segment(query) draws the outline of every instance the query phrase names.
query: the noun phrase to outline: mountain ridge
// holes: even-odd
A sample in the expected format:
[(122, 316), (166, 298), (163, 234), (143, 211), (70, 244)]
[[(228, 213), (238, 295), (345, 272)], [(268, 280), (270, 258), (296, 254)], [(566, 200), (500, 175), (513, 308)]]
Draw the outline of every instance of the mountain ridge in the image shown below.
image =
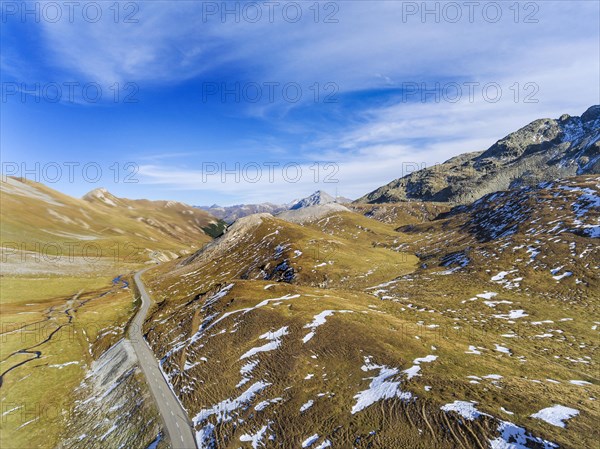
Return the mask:
[[(0, 235), (3, 246), (18, 246), (23, 249), (38, 251), (50, 245), (59, 253), (80, 257), (85, 245), (92, 246), (102, 255), (116, 255), (118, 248), (124, 258), (133, 263), (151, 260), (168, 260), (190, 252), (207, 243), (223, 231), (225, 224), (209, 213), (175, 201), (131, 200), (117, 197), (103, 188), (94, 189), (80, 198), (71, 197), (40, 183), (22, 178), (7, 177), (0, 181), (0, 194), (2, 202), (2, 226)], [(20, 272), (34, 268), (42, 270), (58, 268), (48, 264), (37, 264), (21, 263), (9, 266)], [(22, 259), (18, 251), (11, 256), (19, 263)], [(76, 245), (74, 252), (70, 253), (69, 245)]]
[(355, 203), (381, 203), (411, 201), (428, 201), (467, 204), (475, 201), (487, 194), (521, 185), (534, 185), (538, 183), (571, 176), (600, 173), (600, 105), (594, 105), (587, 109), (580, 117), (564, 114), (558, 119), (545, 118), (536, 120), (499, 140), (487, 150), (460, 154), (440, 164), (413, 172), (401, 178), (396, 179), (358, 199)]
[(211, 206), (194, 206), (210, 213), (216, 217), (230, 224), (243, 217), (258, 213), (267, 213), (274, 215), (290, 210), (295, 210), (307, 207), (332, 203), (337, 203), (344, 204), (349, 203), (353, 200), (343, 197), (335, 197), (321, 190), (318, 190), (306, 197), (301, 199), (295, 199), (286, 204), (276, 204), (269, 202), (254, 204), (240, 204), (229, 206), (221, 206), (214, 204)]

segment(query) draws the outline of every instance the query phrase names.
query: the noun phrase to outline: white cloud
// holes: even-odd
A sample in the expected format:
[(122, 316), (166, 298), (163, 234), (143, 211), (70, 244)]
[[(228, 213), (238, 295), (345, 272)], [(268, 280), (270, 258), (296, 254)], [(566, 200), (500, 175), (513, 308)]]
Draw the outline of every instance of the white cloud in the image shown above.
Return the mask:
[[(307, 195), (319, 189), (353, 198), (359, 197), (392, 180), (407, 174), (417, 168), (424, 168), (444, 161), (457, 154), (485, 150), (499, 139), (536, 119), (545, 117), (546, 108), (540, 103), (528, 104), (516, 103), (511, 96), (493, 104), (480, 99), (472, 103), (465, 99), (458, 103), (405, 103), (368, 111), (369, 118), (364, 125), (336, 131), (325, 138), (306, 145), (302, 152), (289, 148), (284, 153), (288, 162), (290, 153), (298, 155), (295, 163), (301, 167), (302, 175), (297, 182), (290, 182), (282, 175), (283, 160), (274, 171), (274, 179), (270, 180), (265, 166), (258, 182), (248, 182), (247, 178), (254, 178), (253, 170), (236, 181), (233, 174), (222, 176), (223, 171), (220, 167), (217, 174), (203, 176), (202, 170), (182, 169), (166, 166), (141, 166), (140, 173), (142, 182), (167, 186), (171, 188), (197, 192), (201, 196), (209, 198), (213, 195), (235, 197), (234, 202), (288, 202), (293, 198)], [(324, 170), (316, 183), (313, 162), (332, 162), (336, 164), (335, 183), (323, 183), (325, 175), (333, 173)], [(555, 118), (565, 112), (562, 106), (554, 105), (548, 118)], [(230, 170), (235, 168), (236, 161), (229, 158), (224, 167)], [(566, 111), (579, 116), (587, 107)], [(255, 162), (262, 166), (263, 160), (259, 159)], [(239, 162), (241, 170), (246, 162)]]
[(122, 19), (115, 21), (109, 7), (103, 4), (103, 18), (95, 23), (91, 23), (76, 15), (76, 19), (71, 24), (65, 14), (57, 23), (41, 22), (47, 46), (53, 58), (52, 63), (87, 80), (102, 83), (152, 81), (162, 83), (188, 79), (224, 62), (227, 58), (214, 52), (220, 43), (212, 38), (209, 28), (203, 28), (196, 15), (192, 2), (179, 2), (175, 8), (164, 2), (139, 2), (139, 11), (135, 15), (136, 23), (124, 23)]
[[(179, 2), (176, 7), (166, 2), (141, 2), (136, 24), (115, 22), (108, 11), (98, 24), (77, 20), (72, 24), (65, 19), (55, 24), (43, 23), (49, 48), (54, 52), (57, 64), (74, 71), (105, 79), (136, 81), (145, 79), (163, 81), (182, 80), (227, 63), (238, 63), (244, 75), (266, 80), (317, 81), (327, 79), (336, 82), (345, 90), (352, 90), (424, 78), (459, 77), (496, 78), (514, 76), (516, 69), (561, 67), (579, 55), (596, 56), (598, 47), (597, 22), (589, 18), (597, 17), (599, 5), (593, 2), (572, 2), (568, 4), (542, 3), (536, 16), (540, 23), (515, 23), (508, 6), (503, 7), (503, 19), (498, 23), (488, 23), (477, 13), (473, 23), (422, 22), (418, 20), (402, 22), (402, 2), (379, 2), (341, 2), (336, 17), (340, 23), (315, 23), (307, 7), (303, 8), (304, 18), (300, 23), (288, 23), (276, 13), (274, 23), (269, 23), (265, 14), (259, 23), (234, 23), (231, 17), (224, 23), (212, 16), (204, 23), (201, 3)], [(576, 74), (562, 74), (564, 80)]]
[[(269, 140), (269, 146), (289, 156), (297, 154), (300, 164), (310, 160), (330, 160), (339, 163), (339, 193), (355, 198), (401, 175), (403, 162), (435, 163), (462, 152), (483, 150), (508, 133), (539, 117), (558, 117), (561, 113), (580, 114), (591, 104), (600, 102), (597, 16), (600, 7), (597, 2), (539, 2), (538, 23), (514, 23), (507, 3), (502, 3), (504, 16), (500, 23), (487, 23), (477, 15), (474, 23), (422, 23), (418, 20), (402, 22), (402, 2), (339, 2), (338, 23), (314, 23), (309, 19), (293, 25), (276, 16), (275, 23), (223, 23), (213, 18), (204, 24), (200, 2), (141, 2), (137, 24), (115, 23), (108, 19), (95, 24), (83, 22), (43, 24), (44, 41), (51, 51), (53, 64), (68, 73), (101, 83), (146, 81), (166, 86), (192, 78), (218, 74), (260, 81), (294, 81), (309, 85), (316, 81), (334, 81), (340, 86), (341, 94), (400, 85), (404, 82), (468, 81), (500, 83), (504, 96), (497, 104), (483, 101), (479, 92), (476, 102), (398, 103), (347, 110), (346, 122), (325, 134), (314, 132), (300, 150)], [(249, 183), (201, 182), (199, 167), (183, 168), (147, 164), (139, 172), (145, 182), (176, 189), (196, 190), (234, 196), (242, 201), (287, 201), (292, 197), (313, 192), (319, 187), (306, 175), (296, 185), (284, 181)], [(513, 102), (510, 86), (532, 82), (539, 86), (538, 103)], [(302, 123), (281, 120), (282, 126), (294, 133), (307, 132)], [(270, 120), (270, 110), (258, 105), (253, 116)], [(277, 105), (285, 111), (292, 105)]]

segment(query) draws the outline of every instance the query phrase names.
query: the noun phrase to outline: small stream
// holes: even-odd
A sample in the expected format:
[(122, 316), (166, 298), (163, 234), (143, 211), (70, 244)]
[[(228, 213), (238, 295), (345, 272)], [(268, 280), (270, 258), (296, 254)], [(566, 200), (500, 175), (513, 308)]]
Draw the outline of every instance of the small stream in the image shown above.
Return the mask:
[[(73, 298), (67, 301), (65, 310), (60, 311), (56, 310), (56, 306), (49, 307), (44, 313), (45, 319), (24, 325), (9, 332), (22, 332), (29, 327), (49, 322), (56, 319), (55, 314), (61, 315), (64, 313), (67, 317), (67, 321), (56, 328), (42, 341), (34, 345), (19, 349), (6, 356), (1, 362), (5, 362), (13, 357), (24, 354), (31, 354), (31, 357), (14, 365), (0, 373), (0, 389), (3, 385), (4, 376), (10, 372), (28, 363), (41, 358), (43, 351), (33, 349), (41, 346), (51, 341), (53, 337), (65, 327), (71, 324), (74, 318), (71, 313), (76, 311), (90, 301), (104, 297), (112, 291), (112, 289), (101, 293), (97, 296), (84, 300), (78, 300), (80, 293), (76, 294)], [(122, 274), (113, 279), (113, 285), (115, 286), (120, 282), (124, 285), (120, 288), (127, 288), (129, 283), (122, 278)], [(73, 303), (78, 301), (77, 305), (73, 307)]]

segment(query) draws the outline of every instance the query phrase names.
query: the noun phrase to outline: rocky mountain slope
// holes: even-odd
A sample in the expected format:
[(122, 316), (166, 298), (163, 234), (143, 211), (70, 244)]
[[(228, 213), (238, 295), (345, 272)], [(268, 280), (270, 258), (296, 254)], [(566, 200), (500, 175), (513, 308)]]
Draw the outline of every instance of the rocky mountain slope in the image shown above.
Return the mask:
[(146, 273), (145, 280), (159, 301), (144, 329), (170, 383), (192, 419), (200, 448), (301, 447), (314, 449), (331, 447), (540, 448), (591, 448), (600, 436), (597, 431), (599, 384), (597, 375), (598, 337), (598, 245), (600, 177), (584, 176), (490, 194), (471, 205), (449, 210), (433, 205), (403, 209), (328, 210), (295, 224), (267, 214), (243, 218), (210, 245), (186, 259), (169, 262)]
[[(120, 339), (136, 305), (127, 272), (151, 261), (172, 259), (145, 272), (144, 280), (156, 302), (144, 326), (144, 334), (160, 362), (161, 369), (191, 418), (199, 448), (303, 447), (308, 449), (401, 447), (547, 449), (593, 447), (600, 438), (598, 398), (599, 304), (600, 176), (582, 175), (534, 183), (531, 175), (505, 189), (483, 194), (474, 202), (453, 207), (447, 200), (337, 205), (319, 191), (301, 207), (278, 214), (262, 213), (239, 218), (217, 238), (224, 224), (207, 213), (180, 203), (121, 199), (100, 188), (78, 200), (41, 185), (11, 178), (1, 185), (3, 266), (2, 321), (7, 358), (2, 361), (6, 416), (12, 432), (2, 441), (56, 441), (69, 431), (64, 447), (103, 447), (107, 444), (166, 447), (159, 421), (132, 363), (122, 364), (122, 372), (110, 370), (101, 386), (82, 378), (114, 353), (107, 349)], [(478, 156), (465, 156), (464, 161), (490, 160), (495, 170), (530, 159), (539, 164), (552, 152), (562, 170), (595, 170), (598, 140), (587, 124), (595, 109), (581, 117), (579, 137), (536, 151), (510, 137)], [(75, 266), (84, 267), (83, 243), (92, 242), (112, 257), (111, 248), (133, 242), (137, 251), (126, 265), (103, 267), (91, 262), (85, 275), (70, 280), (71, 268), (52, 258), (43, 267), (63, 275), (6, 276), (6, 267), (23, 267), (23, 252), (38, 252), (34, 243), (49, 244), (62, 256), (77, 241)], [(42, 402), (63, 411), (49, 436), (47, 419), (27, 420), (17, 401)], [(37, 333), (13, 331), (42, 323), (52, 330), (73, 329), (73, 339), (36, 341)], [(93, 277), (119, 273), (109, 284)], [(496, 188), (477, 174), (474, 183)], [(17, 241), (26, 244), (22, 249), (7, 246)], [(78, 385), (76, 406), (71, 395)], [(37, 368), (31, 374), (23, 366)]]
[(539, 119), (498, 141), (486, 151), (462, 154), (438, 165), (414, 172), (391, 182), (360, 198), (357, 202), (379, 203), (405, 201), (432, 201), (468, 204), (487, 194), (519, 185), (534, 185), (540, 182), (577, 175), (600, 173), (600, 105), (590, 107), (581, 117), (572, 117), (565, 114), (558, 119)]
[(311, 195), (294, 203), (289, 209), (294, 210), (312, 206), (321, 205), (332, 203), (338, 203), (342, 204), (350, 202), (351, 200), (341, 197), (334, 197), (323, 191), (319, 190)]

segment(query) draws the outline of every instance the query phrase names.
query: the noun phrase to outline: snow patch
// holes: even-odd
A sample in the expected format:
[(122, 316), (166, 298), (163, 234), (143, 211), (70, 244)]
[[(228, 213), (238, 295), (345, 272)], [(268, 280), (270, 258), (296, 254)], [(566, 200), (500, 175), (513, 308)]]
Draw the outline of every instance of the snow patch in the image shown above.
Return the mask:
[(495, 345), (495, 350), (498, 352), (504, 353), (510, 355), (511, 355), (511, 353), (510, 349), (500, 345), (496, 344)]
[(326, 323), (326, 318), (336, 313), (353, 313), (349, 310), (326, 310), (314, 316), (312, 322), (304, 326), (304, 328), (312, 329), (309, 333), (303, 337), (303, 343), (307, 343), (309, 341), (314, 337), (316, 328)]
[(288, 328), (289, 327), (285, 326), (274, 332), (269, 332), (262, 335), (258, 338), (271, 340), (270, 342), (262, 346), (253, 348), (248, 351), (240, 357), (240, 361), (241, 360), (251, 357), (259, 353), (271, 351), (276, 349), (280, 346), (282, 337), (288, 334)]
[(574, 385), (581, 386), (585, 386), (592, 385), (592, 383), (586, 381), (580, 380), (571, 380), (568, 382)]
[(491, 449), (528, 449), (531, 447), (536, 447), (542, 449), (549, 449), (558, 448), (558, 445), (540, 438), (531, 436), (526, 433), (525, 429), (507, 421), (501, 421), (498, 427), (498, 431), (500, 436), (490, 441)]
[(388, 399), (396, 397), (402, 400), (409, 400), (413, 395), (409, 392), (404, 392), (399, 389), (400, 381), (389, 381), (388, 379), (398, 374), (399, 370), (395, 368), (390, 368), (384, 365), (371, 364), (370, 358), (366, 357), (365, 362), (361, 369), (364, 371), (370, 371), (379, 370), (379, 374), (370, 378), (371, 381), (368, 389), (361, 392), (354, 396), (356, 402), (351, 411), (352, 414), (359, 412), (377, 402), (384, 399)]
[(193, 418), (194, 426), (204, 421), (214, 414), (217, 418), (218, 422), (227, 422), (232, 420), (231, 414), (239, 408), (246, 405), (252, 401), (256, 395), (270, 385), (269, 383), (262, 381), (257, 381), (237, 398), (224, 400), (207, 409), (203, 409)]
[(303, 412), (309, 409), (313, 406), (314, 402), (313, 400), (310, 400), (308, 401), (300, 407), (300, 412)]
[(311, 446), (318, 441), (319, 437), (319, 435), (318, 434), (314, 434), (306, 439), (302, 442), (302, 448), (307, 448)]
[(254, 434), (244, 434), (240, 436), (240, 441), (245, 442), (250, 442), (253, 449), (258, 449), (259, 445), (262, 446), (262, 440), (268, 428), (268, 425), (265, 425)]
[(472, 421), (482, 416), (491, 416), (477, 410), (475, 406), (478, 402), (469, 401), (471, 402), (457, 400), (452, 403), (447, 404), (441, 407), (441, 410), (448, 412), (448, 411), (452, 411), (457, 413), (464, 418)]
[(531, 417), (542, 420), (550, 424), (555, 426), (565, 428), (565, 421), (574, 417), (578, 415), (579, 411), (575, 409), (568, 407), (560, 405), (554, 405), (554, 406), (545, 408), (534, 414)]

